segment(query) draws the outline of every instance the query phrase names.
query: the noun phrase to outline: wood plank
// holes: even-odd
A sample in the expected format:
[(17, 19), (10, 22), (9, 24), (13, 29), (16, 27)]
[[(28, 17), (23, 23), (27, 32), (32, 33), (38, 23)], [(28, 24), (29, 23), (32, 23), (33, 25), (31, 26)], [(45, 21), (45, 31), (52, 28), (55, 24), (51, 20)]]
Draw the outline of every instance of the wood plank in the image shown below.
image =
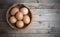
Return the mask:
[[(50, 20), (55, 20), (56, 21), (57, 18), (59, 20), (59, 16), (60, 16), (59, 11), (60, 9), (32, 9), (32, 14), (33, 14), (33, 21), (40, 21), (45, 19), (46, 21), (50, 19)], [(6, 15), (6, 10), (5, 9), (0, 9), (0, 17), (2, 16), (3, 18), (0, 18), (0, 21), (5, 21), (4, 17), (5, 18), (5, 15)], [(54, 19), (55, 17), (56, 19)], [(46, 11), (47, 11), (47, 12)], [(49, 11), (49, 12), (48, 12)], [(52, 17), (51, 16), (52, 16)], [(42, 19), (43, 18), (43, 19)], [(53, 19), (52, 18), (53, 18)], [(47, 20), (46, 20), (47, 19)]]
[(1, 37), (53, 37), (53, 34), (2, 34)]
[(35, 0), (0, 0), (0, 4), (6, 4), (9, 3), (7, 4), (18, 3), (37, 3), (37, 1)]
[[(60, 31), (59, 27), (60, 29), (60, 21), (59, 23), (57, 22), (43, 22), (42, 24), (36, 23), (38, 22), (33, 22), (26, 28), (21, 30), (17, 30), (17, 31), (11, 29), (6, 22), (1, 22), (0, 29), (1, 31), (1, 29), (6, 30), (7, 33), (35, 33), (39, 34), (37, 33), (42, 34), (47, 34), (49, 32), (50, 33), (60, 33), (60, 32), (58, 32), (59, 29)], [(57, 30), (56, 29), (57, 27)], [(52, 29), (54, 30), (51, 30)], [(51, 31), (52, 31), (53, 32), (51, 32)], [(56, 31), (57, 32), (55, 32), (55, 31)]]
[(15, 37), (15, 34), (14, 34), (2, 33), (4, 34), (0, 34), (0, 37)]
[(50, 34), (16, 34), (16, 37), (26, 37), (24, 36), (29, 37), (54, 37)]
[[(32, 14), (33, 20), (31, 21), (60, 21), (60, 9), (32, 9)], [(2, 21), (7, 21), (5, 19), (7, 10), (3, 9), (0, 9), (0, 17), (2, 16), (2, 18), (0, 18), (1, 22)]]
[[(49, 29), (53, 27), (58, 27), (60, 23), (60, 22), (42, 22), (41, 24), (38, 22), (33, 22), (26, 28), (29, 29)], [(7, 23), (5, 22), (1, 22), (1, 26), (3, 27), (7, 27), (8, 26), (9, 27)], [(4, 26), (4, 24), (5, 24), (5, 25)]]
[(11, 3), (59, 3), (60, 1), (58, 0), (5, 0), (7, 1), (3, 0), (0, 0), (0, 4), (1, 4), (5, 3), (3, 4)]
[[(6, 30), (7, 33), (31, 33), (32, 34), (32, 33), (47, 34), (49, 31), (50, 33), (59, 33), (59, 32), (55, 32), (53, 31), (53, 32), (51, 32), (52, 30), (51, 29), (54, 29), (59, 27), (60, 28), (60, 25), (59, 24), (60, 24), (60, 22), (59, 22), (60, 20), (59, 19), (60, 19), (60, 13), (56, 13), (56, 12), (59, 12), (60, 9), (32, 9), (33, 20), (32, 20), (32, 23), (26, 29), (21, 30), (20, 31), (18, 30), (18, 31), (15, 31), (10, 28), (7, 23), (5, 19), (6, 10), (5, 9), (0, 9), (0, 20), (1, 22), (0, 23), (1, 23), (1, 26), (0, 29)], [(2, 15), (2, 18), (1, 18)], [(42, 14), (40, 15), (40, 14)], [(59, 21), (58, 21), (59, 20)]]
[[(31, 8), (36, 9), (60, 9), (60, 4), (54, 3), (22, 3), (26, 5), (27, 5)], [(1, 10), (3, 8), (8, 8), (14, 3), (8, 3), (4, 4), (0, 4), (1, 6), (0, 5)]]
[(2, 34), (1, 37), (56, 37), (60, 36), (60, 34)]
[(40, 3), (60, 3), (60, 0), (36, 0)]

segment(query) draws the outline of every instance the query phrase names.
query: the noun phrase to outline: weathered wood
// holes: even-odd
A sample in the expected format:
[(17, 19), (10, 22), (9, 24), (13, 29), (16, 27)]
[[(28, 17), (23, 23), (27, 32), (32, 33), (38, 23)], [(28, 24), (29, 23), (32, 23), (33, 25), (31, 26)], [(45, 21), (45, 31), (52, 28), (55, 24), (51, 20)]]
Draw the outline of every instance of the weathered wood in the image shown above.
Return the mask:
[(54, 34), (8, 34), (10, 35), (6, 34), (2, 34), (1, 37), (54, 37), (52, 35)]
[(15, 37), (15, 34), (14, 34), (2, 33), (4, 34), (0, 34), (0, 37)]
[[(58, 27), (60, 23), (60, 13), (57, 13), (57, 12), (60, 12), (60, 11), (59, 11), (60, 9), (32, 9), (32, 15), (33, 15), (32, 23), (27, 28), (20, 31), (15, 31), (16, 33), (47, 33), (51, 31), (51, 28), (53, 28), (53, 27)], [(1, 26), (0, 29), (6, 29), (8, 33), (14, 33), (14, 30), (11, 31), (11, 30), (9, 30), (11, 28), (8, 25), (5, 18), (6, 16), (5, 15), (6, 13), (5, 9), (0, 9), (0, 21), (1, 21)], [(2, 18), (1, 18), (2, 15)], [(4, 24), (6, 24), (4, 25)], [(7, 27), (8, 27), (8, 28)], [(7, 29), (6, 28), (7, 28)]]
[(0, 4), (6, 4), (9, 3), (7, 4), (18, 3), (37, 3), (37, 1), (35, 0), (0, 0)]
[[(60, 4), (57, 4), (57, 3), (22, 3), (29, 6), (30, 8), (34, 8), (34, 9), (60, 9)], [(0, 4), (1, 6), (0, 7), (2, 9), (2, 8), (9, 8), (12, 5), (12, 3)], [(14, 3), (13, 3), (14, 4)]]
[[(28, 37), (54, 37), (50, 34), (16, 34), (17, 37), (25, 37), (25, 36)], [(23, 36), (21, 36), (21, 35), (22, 35)]]
[(60, 0), (36, 0), (40, 3), (60, 3)]
[[(23, 3), (29, 6), (31, 8), (33, 17), (32, 19), (32, 23), (26, 28), (21, 30), (17, 30), (17, 31), (12, 29), (8, 24), (6, 21), (6, 12), (10, 5), (11, 5), (9, 1), (7, 5), (7, 3), (3, 4), (2, 5), (4, 6), (0, 6), (0, 34), (2, 34), (1, 37), (52, 37), (56, 36), (56, 37), (60, 36), (56, 34), (60, 34), (60, 28), (59, 30), (60, 26), (60, 8), (59, 10), (60, 6), (59, 8), (60, 5), (58, 4), (51, 3), (53, 4), (49, 3), (48, 4), (44, 3)], [(52, 36), (53, 34), (54, 36)], [(23, 1), (24, 0), (22, 0), (22, 1)], [(33, 1), (34, 0), (32, 0), (32, 1)], [(4, 2), (4, 1), (3, 0), (3, 2)], [(12, 2), (12, 1), (11, 0), (11, 2)], [(0, 5), (1, 5), (1, 4), (0, 3)], [(9, 4), (9, 5), (8, 6), (8, 4)], [(52, 10), (52, 8), (53, 8), (53, 9)], [(4, 33), (1, 33), (2, 32)]]
[[(52, 21), (60, 21), (60, 9), (31, 9), (32, 11), (32, 16), (33, 20), (31, 21), (49, 21), (47, 22)], [(6, 21), (6, 14), (7, 10), (5, 9), (0, 9), (0, 21)], [(2, 19), (1, 17), (2, 15)]]

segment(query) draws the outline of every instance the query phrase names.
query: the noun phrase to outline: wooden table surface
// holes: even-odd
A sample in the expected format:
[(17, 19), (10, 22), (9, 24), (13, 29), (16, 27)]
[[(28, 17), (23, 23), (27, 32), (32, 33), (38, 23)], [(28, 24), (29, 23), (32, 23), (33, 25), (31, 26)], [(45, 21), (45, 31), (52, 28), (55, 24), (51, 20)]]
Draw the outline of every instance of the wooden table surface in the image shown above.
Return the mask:
[[(0, 37), (60, 37), (60, 4), (59, 6), (60, 2), (59, 4), (60, 0), (44, 0), (46, 1), (42, 0), (0, 0)], [(32, 16), (33, 14), (32, 18), (33, 16), (32, 20), (32, 22), (27, 28), (20, 30), (14, 30), (10, 27), (6, 21), (6, 13), (9, 7), (13, 4), (15, 3), (24, 3), (24, 4), (29, 6), (30, 7), (32, 11)]]

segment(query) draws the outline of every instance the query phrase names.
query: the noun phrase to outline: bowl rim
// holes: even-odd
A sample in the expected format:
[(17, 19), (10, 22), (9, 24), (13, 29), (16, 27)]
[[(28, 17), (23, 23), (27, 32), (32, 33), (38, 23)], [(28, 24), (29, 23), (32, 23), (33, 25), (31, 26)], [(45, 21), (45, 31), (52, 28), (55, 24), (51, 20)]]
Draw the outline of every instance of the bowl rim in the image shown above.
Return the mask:
[[(28, 8), (31, 14), (31, 19), (30, 24), (32, 21), (32, 12), (30, 8), (26, 5), (23, 3), (16, 3), (14, 4), (8, 8), (6, 15), (6, 20), (9, 25), (12, 29), (17, 30), (17, 29), (20, 30), (23, 28), (20, 28), (20, 29), (14, 26), (11, 26), (13, 25), (9, 22), (8, 18), (8, 14), (11, 9), (12, 8), (17, 5), (20, 4), (21, 4)], [(29, 25), (29, 23), (25, 28), (22, 29), (24, 29)]]

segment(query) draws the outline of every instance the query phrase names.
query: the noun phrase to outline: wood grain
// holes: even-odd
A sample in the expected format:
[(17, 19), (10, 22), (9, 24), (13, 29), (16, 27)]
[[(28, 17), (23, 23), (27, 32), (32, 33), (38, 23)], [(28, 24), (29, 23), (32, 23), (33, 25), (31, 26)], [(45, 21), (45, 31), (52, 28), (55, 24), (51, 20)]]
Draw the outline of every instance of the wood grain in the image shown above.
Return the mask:
[[(27, 28), (21, 30), (17, 30), (17, 31), (12, 29), (8, 24), (6, 21), (6, 16), (5, 16), (8, 8), (13, 4), (11, 3), (10, 5), (10, 2), (8, 2), (4, 4), (2, 4), (3, 0), (0, 4), (1, 5), (0, 8), (0, 33), (1, 37), (59, 37), (60, 31), (59, 27), (60, 29), (60, 8), (59, 10), (60, 6), (59, 8), (60, 5), (58, 4), (51, 3), (53, 4), (50, 3), (23, 3), (29, 6), (31, 8), (33, 17), (32, 22)], [(31, 1), (33, 2), (33, 0)], [(12, 2), (12, 1), (11, 0), (11, 2)], [(9, 5), (8, 6), (8, 4), (9, 4)]]
[[(26, 29), (15, 31), (15, 33), (37, 33), (38, 34), (39, 33), (41, 34), (44, 33), (42, 34), (47, 33), (51, 31), (51, 28), (56, 27), (58, 27), (60, 23), (60, 13), (58, 14), (57, 12), (60, 10), (58, 9), (32, 9), (32, 12), (33, 18), (32, 22)], [(6, 29), (8, 33), (14, 33), (14, 30), (9, 30), (10, 28), (7, 23), (5, 17), (6, 12), (5, 9), (0, 9), (0, 17), (1, 25), (2, 27), (0, 29)], [(2, 19), (1, 17), (2, 15)], [(4, 26), (4, 24), (5, 24), (5, 25)], [(7, 27), (8, 27), (8, 28), (7, 29)], [(55, 33), (56, 33), (56, 32), (55, 31)]]
[[(27, 5), (31, 8), (38, 9), (60, 9), (60, 4), (56, 3), (22, 3)], [(4, 4), (0, 4), (1, 6), (0, 7), (1, 9), (6, 8), (8, 8), (12, 5), (16, 3), (6, 3)], [(19, 3), (19, 2), (18, 1), (18, 3)], [(8, 6), (8, 4), (9, 4), (9, 5)]]

